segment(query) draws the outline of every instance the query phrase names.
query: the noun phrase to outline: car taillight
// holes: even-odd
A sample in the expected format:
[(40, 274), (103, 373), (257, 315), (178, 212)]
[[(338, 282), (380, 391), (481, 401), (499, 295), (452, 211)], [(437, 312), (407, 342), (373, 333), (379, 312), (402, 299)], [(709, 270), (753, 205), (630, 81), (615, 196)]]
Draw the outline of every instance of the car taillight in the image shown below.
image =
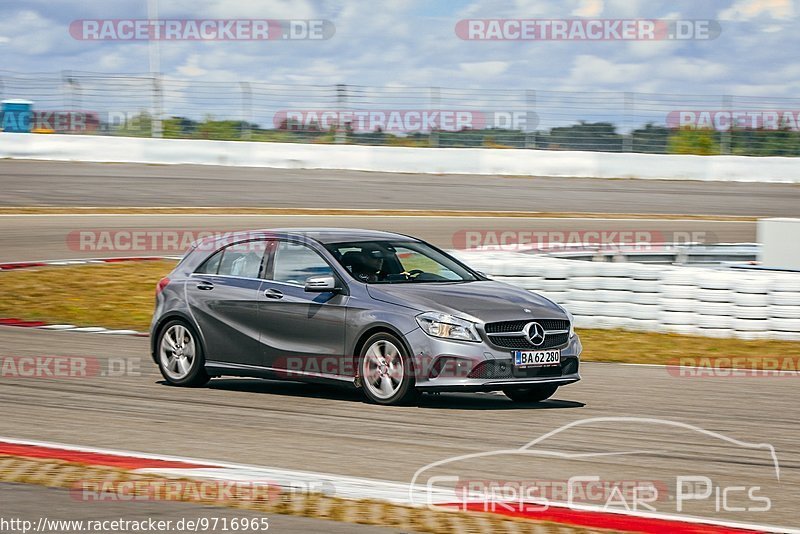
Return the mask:
[(163, 277), (158, 283), (156, 289), (156, 295), (160, 294), (167, 285), (169, 284), (170, 280), (168, 277)]

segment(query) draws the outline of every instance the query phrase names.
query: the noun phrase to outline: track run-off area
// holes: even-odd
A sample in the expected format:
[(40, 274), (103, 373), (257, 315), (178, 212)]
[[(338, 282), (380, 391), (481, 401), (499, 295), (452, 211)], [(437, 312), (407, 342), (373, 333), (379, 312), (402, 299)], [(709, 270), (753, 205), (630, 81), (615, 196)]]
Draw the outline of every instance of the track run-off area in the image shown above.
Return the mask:
[[(386, 408), (365, 403), (357, 391), (285, 382), (221, 378), (200, 389), (184, 389), (165, 386), (150, 357), (147, 338), (2, 327), (0, 331), (0, 356), (18, 358), (86, 358), (104, 372), (68, 377), (0, 376), (0, 436), (207, 460), (408, 484), (419, 471), (439, 461), (464, 481), (548, 481), (555, 485), (583, 476), (609, 482), (650, 481), (663, 491), (651, 505), (659, 512), (783, 528), (798, 527), (796, 510), (800, 494), (800, 434), (795, 421), (800, 398), (796, 375), (750, 376), (677, 376), (661, 366), (584, 363), (581, 382), (560, 389), (552, 400), (523, 406), (495, 394), (426, 394), (417, 406)], [(718, 242), (755, 242), (757, 216), (798, 216), (800, 187), (793, 185), (413, 175), (349, 172), (1, 161), (0, 176), (5, 188), (0, 209), (0, 262), (140, 255), (181, 255), (175, 250), (104, 250), (74, 241), (81, 232), (198, 232), (293, 226), (365, 227), (413, 234), (444, 248), (457, 247), (464, 232), (539, 231), (648, 231), (665, 236), (704, 232)], [(231, 213), (92, 212), (24, 213), (22, 208), (70, 208), (75, 206), (104, 208), (228, 206)], [(234, 209), (243, 206), (291, 209), (428, 210), (423, 214), (372, 214), (248, 213)], [(708, 497), (679, 500), (679, 479), (710, 482)], [(13, 495), (19, 510), (35, 510), (39, 488), (15, 492), (0, 484), (0, 495)], [(536, 446), (556, 454), (524, 454), (519, 448), (552, 432)], [(502, 212), (568, 212), (570, 216), (502, 216)], [(437, 214), (433, 210), (481, 211), (485, 216)], [(318, 525), (292, 523), (286, 531), (311, 531)]]

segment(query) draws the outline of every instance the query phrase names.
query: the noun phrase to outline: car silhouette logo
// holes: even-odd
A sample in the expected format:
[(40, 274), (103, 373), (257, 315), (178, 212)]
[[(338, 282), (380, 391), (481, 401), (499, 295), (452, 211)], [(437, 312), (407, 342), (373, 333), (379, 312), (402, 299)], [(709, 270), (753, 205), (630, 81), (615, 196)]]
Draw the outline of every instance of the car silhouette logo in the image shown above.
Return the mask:
[(539, 323), (535, 322), (530, 322), (525, 328), (526, 335), (531, 344), (537, 347), (542, 345), (545, 340), (545, 332), (543, 327)]

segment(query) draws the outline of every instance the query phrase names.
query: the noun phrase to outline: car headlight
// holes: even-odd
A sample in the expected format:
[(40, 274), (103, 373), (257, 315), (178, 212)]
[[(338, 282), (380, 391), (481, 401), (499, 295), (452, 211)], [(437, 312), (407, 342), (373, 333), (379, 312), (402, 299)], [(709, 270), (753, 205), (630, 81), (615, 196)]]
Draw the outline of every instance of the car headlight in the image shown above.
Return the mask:
[(449, 339), (476, 342), (480, 340), (477, 332), (474, 323), (448, 314), (436, 312), (425, 312), (416, 317), (417, 322), (422, 329), (430, 336)]
[(574, 327), (574, 316), (567, 309), (562, 306), (559, 306), (566, 314), (569, 321), (569, 336), (570, 340), (575, 334)]

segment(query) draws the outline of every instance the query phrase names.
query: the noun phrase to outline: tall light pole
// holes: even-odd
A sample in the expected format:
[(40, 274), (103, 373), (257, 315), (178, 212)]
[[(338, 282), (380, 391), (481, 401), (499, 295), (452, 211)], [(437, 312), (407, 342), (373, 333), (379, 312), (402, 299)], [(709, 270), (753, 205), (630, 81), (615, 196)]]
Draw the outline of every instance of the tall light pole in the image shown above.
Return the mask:
[[(153, 107), (151, 115), (151, 136), (159, 138), (162, 137), (162, 122), (161, 118), (162, 110), (162, 101), (160, 73), (160, 40), (154, 36), (151, 29), (150, 38), (148, 42), (149, 56), (149, 69), (153, 79)], [(147, 0), (147, 4), (148, 18), (151, 24), (157, 24), (158, 16), (158, 0)]]

